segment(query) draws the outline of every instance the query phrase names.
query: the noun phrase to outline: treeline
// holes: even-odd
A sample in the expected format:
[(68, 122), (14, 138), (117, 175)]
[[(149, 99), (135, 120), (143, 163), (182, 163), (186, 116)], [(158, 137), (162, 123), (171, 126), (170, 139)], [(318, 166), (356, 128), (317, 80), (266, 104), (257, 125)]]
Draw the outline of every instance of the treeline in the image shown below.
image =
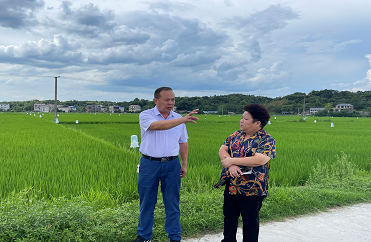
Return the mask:
[[(361, 91), (355, 92), (331, 90), (326, 89), (319, 91), (313, 91), (307, 94), (298, 92), (286, 96), (273, 98), (260, 96), (237, 94), (222, 95), (218, 96), (188, 97), (176, 97), (176, 104), (177, 110), (182, 110), (189, 111), (197, 108), (200, 109), (199, 113), (203, 113), (203, 111), (215, 111), (219, 114), (231, 112), (238, 114), (243, 112), (243, 106), (250, 103), (258, 103), (264, 105), (273, 114), (279, 114), (286, 112), (296, 114), (302, 112), (305, 98), (305, 110), (307, 111), (311, 108), (326, 108), (325, 112), (318, 113), (326, 116), (337, 104), (352, 104), (356, 113), (353, 115), (359, 115), (358, 111), (367, 112), (371, 112), (371, 91)], [(60, 102), (58, 100), (58, 105), (73, 106), (77, 106), (77, 112), (86, 112), (86, 105), (101, 105), (105, 107), (116, 105), (125, 107), (126, 112), (130, 105), (139, 105), (144, 110), (156, 106), (152, 100), (148, 100), (135, 98), (133, 101), (114, 102), (106, 101), (81, 101), (75, 100)], [(54, 104), (54, 100), (47, 100), (43, 101), (35, 100), (29, 101), (5, 102), (10, 104), (10, 111), (16, 112), (29, 111), (33, 110), (33, 105), (37, 103)], [(342, 112), (340, 115), (344, 116)]]
[[(121, 102), (103, 101), (80, 101), (76, 100), (62, 101), (57, 100), (57, 105), (70, 106), (76, 106), (76, 112), (86, 112), (86, 105), (101, 105), (107, 108), (110, 106), (120, 106), (125, 107), (126, 111), (130, 105), (139, 105), (143, 108), (146, 109), (154, 107), (154, 102), (142, 99), (135, 98), (134, 100), (128, 102), (126, 101)], [(42, 100), (33, 99), (35, 100), (24, 101), (20, 101), (0, 102), (10, 104), (10, 112), (16, 112), (33, 111), (35, 103), (50, 104), (55, 104), (55, 100)]]

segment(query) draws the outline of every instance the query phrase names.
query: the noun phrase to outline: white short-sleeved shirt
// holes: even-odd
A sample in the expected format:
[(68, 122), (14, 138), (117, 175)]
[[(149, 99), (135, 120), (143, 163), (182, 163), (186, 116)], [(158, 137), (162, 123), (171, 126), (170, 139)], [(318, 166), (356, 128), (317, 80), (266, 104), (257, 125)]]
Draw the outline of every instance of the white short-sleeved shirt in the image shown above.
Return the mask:
[(179, 143), (186, 143), (188, 139), (188, 136), (185, 124), (181, 124), (168, 130), (150, 130), (148, 129), (152, 123), (156, 121), (177, 119), (182, 117), (182, 116), (172, 111), (170, 113), (166, 120), (158, 110), (156, 105), (153, 109), (149, 109), (144, 111), (140, 113), (139, 117), (139, 121), (141, 130), (141, 142), (139, 151), (143, 154), (149, 156), (155, 157), (159, 157), (178, 156), (179, 152)]

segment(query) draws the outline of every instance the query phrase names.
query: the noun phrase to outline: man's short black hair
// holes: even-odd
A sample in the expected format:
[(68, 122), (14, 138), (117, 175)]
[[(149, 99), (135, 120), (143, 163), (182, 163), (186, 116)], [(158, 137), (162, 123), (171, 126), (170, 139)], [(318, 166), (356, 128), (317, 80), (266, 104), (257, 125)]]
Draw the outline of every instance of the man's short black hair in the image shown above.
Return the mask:
[(168, 87), (161, 87), (157, 89), (156, 90), (154, 93), (154, 98), (159, 99), (160, 97), (160, 92), (163, 91), (173, 91), (172, 88)]
[(261, 123), (261, 128), (265, 128), (264, 127), (268, 122), (270, 118), (269, 112), (268, 111), (263, 105), (257, 104), (250, 104), (244, 106), (244, 110), (248, 112), (252, 116), (253, 120), (253, 122), (260, 121)]

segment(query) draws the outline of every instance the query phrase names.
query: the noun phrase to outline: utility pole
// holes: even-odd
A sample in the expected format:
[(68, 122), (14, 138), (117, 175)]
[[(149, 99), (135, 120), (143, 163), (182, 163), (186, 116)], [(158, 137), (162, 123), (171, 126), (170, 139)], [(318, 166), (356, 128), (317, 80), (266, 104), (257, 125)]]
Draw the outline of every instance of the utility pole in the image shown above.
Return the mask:
[(56, 77), (55, 78), (55, 97), (54, 112), (55, 110), (54, 119), (54, 123), (57, 123), (57, 80), (60, 76)]
[(304, 96), (303, 109), (302, 119), (304, 122), (304, 118), (305, 106), (305, 95), (306, 95), (304, 92)]

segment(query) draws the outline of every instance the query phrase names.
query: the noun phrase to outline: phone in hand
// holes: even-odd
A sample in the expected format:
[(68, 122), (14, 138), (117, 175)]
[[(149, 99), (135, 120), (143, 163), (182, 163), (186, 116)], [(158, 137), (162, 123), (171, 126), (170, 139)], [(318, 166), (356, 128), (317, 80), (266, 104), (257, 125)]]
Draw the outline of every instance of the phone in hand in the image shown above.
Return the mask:
[(242, 175), (252, 174), (252, 168), (250, 167), (242, 167), (244, 168), (240, 167), (241, 169)]

